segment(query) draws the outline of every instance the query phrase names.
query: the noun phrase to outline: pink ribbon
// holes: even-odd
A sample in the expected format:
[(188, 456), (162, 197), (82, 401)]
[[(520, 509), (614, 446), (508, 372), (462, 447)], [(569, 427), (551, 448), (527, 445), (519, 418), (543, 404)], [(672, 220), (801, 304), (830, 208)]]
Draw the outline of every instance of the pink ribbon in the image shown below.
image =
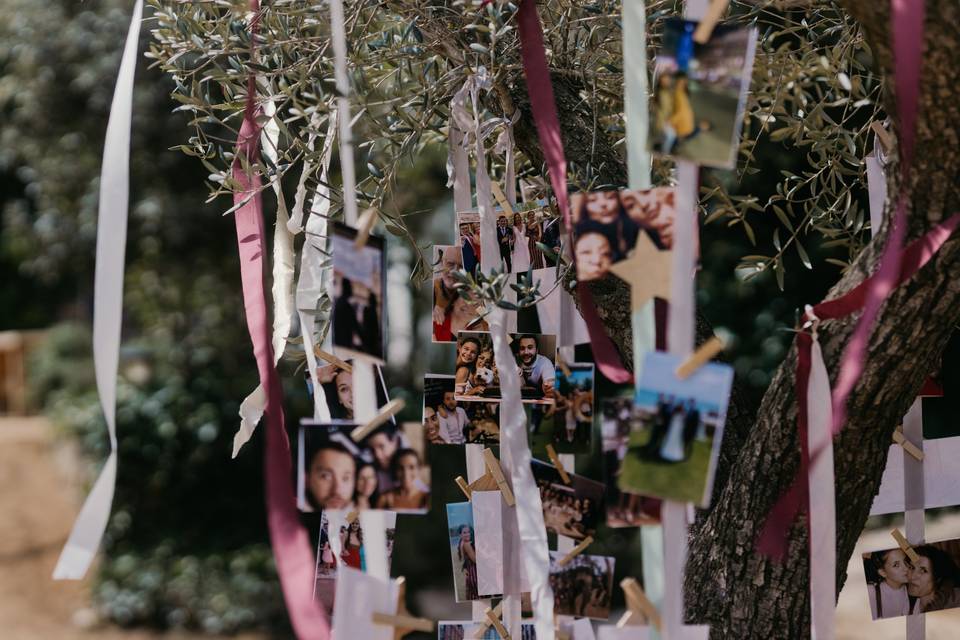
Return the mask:
[[(566, 164), (560, 129), (544, 46), (541, 25), (534, 0), (522, 0), (518, 13), (518, 25), (524, 69), (532, 111), (557, 203), (563, 215), (568, 234), (572, 237), (572, 231), (566, 179)], [(592, 298), (592, 293), (586, 284), (578, 282), (577, 291), (581, 306), (581, 311), (590, 336), (592, 350), (596, 363), (605, 376), (615, 383), (627, 383), (633, 380), (633, 374), (624, 367), (617, 349), (606, 333)]]
[[(324, 613), (313, 597), (314, 568), (315, 562), (306, 530), (301, 525), (295, 503), (290, 446), (284, 424), (282, 388), (273, 360), (272, 331), (268, 316), (264, 279), (264, 229), (261, 194), (262, 183), (259, 174), (244, 171), (240, 158), (245, 158), (251, 166), (259, 159), (260, 128), (256, 122), (255, 96), (256, 92), (255, 77), (252, 73), (248, 79), (244, 118), (237, 142), (237, 152), (232, 168), (232, 176), (242, 187), (234, 193), (235, 219), (241, 268), (242, 288), (247, 326), (253, 345), (261, 385), (266, 391), (265, 411), (267, 420), (265, 458), (266, 504), (271, 541), (277, 569), (291, 621), (298, 637), (325, 640), (329, 637), (329, 626)], [(256, 34), (259, 21), (259, 0), (251, 0), (250, 7), (254, 15), (250, 25), (252, 49), (256, 47)]]

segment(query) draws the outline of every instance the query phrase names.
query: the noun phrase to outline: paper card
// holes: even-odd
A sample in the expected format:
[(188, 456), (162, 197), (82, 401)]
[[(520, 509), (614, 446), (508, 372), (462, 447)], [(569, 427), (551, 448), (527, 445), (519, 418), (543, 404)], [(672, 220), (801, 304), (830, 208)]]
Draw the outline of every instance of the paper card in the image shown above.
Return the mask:
[(459, 402), (455, 395), (455, 377), (449, 375), (427, 374), (424, 377), (424, 395), (423, 420), (426, 438), (432, 444), (475, 444), (494, 445), (499, 443), (500, 434), (499, 425), (499, 402)]
[(674, 18), (664, 20), (661, 48), (656, 57), (650, 111), (651, 132), (648, 141), (648, 150), (706, 166), (731, 169), (735, 166), (746, 96), (750, 83), (757, 33), (755, 28), (729, 24), (716, 24), (709, 42), (701, 45), (692, 41), (697, 22)]
[(588, 536), (594, 536), (602, 515), (604, 496), (603, 484), (567, 471), (572, 484), (565, 484), (556, 468), (552, 465), (534, 459), (531, 463), (532, 472), (540, 492), (546, 529), (554, 534), (566, 536), (578, 541)]
[(602, 279), (607, 275), (612, 265), (628, 258), (635, 248), (641, 231), (661, 250), (670, 250), (672, 246), (676, 201), (676, 189), (672, 187), (659, 187), (648, 190), (633, 190), (627, 189), (571, 194), (571, 219), (573, 224), (574, 246), (573, 251), (578, 281), (588, 281)]
[(538, 244), (542, 244), (554, 250), (557, 255), (561, 240), (559, 218), (553, 214), (548, 206), (531, 203), (526, 205), (518, 205), (512, 217), (502, 210), (497, 211), (497, 240), (500, 262), (497, 269), (509, 273), (524, 273), (531, 269), (542, 269), (557, 264), (553, 256), (545, 254)]
[(924, 497), (923, 504), (909, 504), (905, 502), (904, 463), (904, 449), (898, 445), (891, 445), (888, 451), (886, 465), (878, 492), (871, 507), (870, 515), (878, 515), (903, 512), (907, 510), (924, 508), (929, 509), (960, 505), (960, 465), (956, 464), (960, 457), (960, 436), (954, 437), (924, 440), (923, 445), (924, 459), (922, 464), (924, 479)]
[(479, 599), (476, 544), (476, 539), (471, 502), (462, 502), (446, 504), (449, 539), (449, 548), (453, 571), (455, 596), (457, 602), (462, 602)]
[(620, 629), (615, 625), (602, 625), (597, 627), (597, 640), (647, 640), (651, 638), (649, 626), (626, 626)]
[(601, 556), (581, 554), (573, 558), (565, 566), (560, 566), (558, 561), (567, 554), (551, 550), (549, 579), (554, 598), (554, 612), (558, 615), (565, 615), (605, 620), (609, 618), (613, 586), (615, 557)]
[(364, 357), (383, 365), (384, 352), (384, 298), (386, 290), (385, 245), (382, 238), (370, 235), (364, 247), (357, 249), (354, 244), (358, 231), (342, 223), (334, 222), (331, 228), (331, 243), (330, 248), (333, 273), (331, 294), (332, 306), (332, 343), (339, 357)]
[[(346, 566), (365, 571), (363, 560), (364, 556), (363, 531), (359, 518), (352, 523), (346, 523), (346, 511), (326, 511), (322, 515), (317, 552), (317, 561), (315, 575), (315, 597), (327, 603), (331, 603), (335, 580), (340, 566)], [(391, 561), (396, 528), (396, 513), (386, 512), (384, 516), (386, 520), (387, 557), (388, 566)], [(331, 530), (338, 533), (330, 535)]]
[(471, 499), (473, 520), (475, 524), (477, 576), (478, 592), (480, 596), (500, 595), (504, 593), (504, 552), (503, 529), (501, 517), (502, 500), (500, 491), (474, 491)]
[(393, 640), (394, 628), (390, 626), (375, 624), (372, 619), (375, 612), (393, 615), (397, 613), (398, 589), (395, 581), (384, 581), (349, 567), (342, 567), (336, 582), (336, 593), (333, 618), (332, 640), (356, 640), (360, 638), (367, 640)]
[[(325, 363), (322, 359), (318, 361), (322, 363), (317, 367), (316, 374), (333, 421), (354, 422), (353, 392), (353, 372), (345, 370), (334, 364)], [(389, 397), (383, 376), (381, 368), (376, 365), (377, 397), (377, 406), (381, 407), (389, 403)], [(312, 379), (307, 376), (308, 393), (313, 394)], [(353, 359), (346, 359), (346, 364), (352, 365)], [(395, 418), (391, 417), (390, 422), (395, 423)]]
[(457, 281), (453, 274), (463, 269), (462, 250), (461, 246), (435, 245), (433, 249), (433, 276), (432, 281), (433, 299), (432, 322), (432, 342), (455, 342), (457, 333), (462, 330), (488, 331), (488, 323), (482, 317), (483, 307), (475, 302), (468, 301), (464, 295), (456, 290)]
[(499, 368), (505, 365), (518, 368), (522, 379), (521, 396), (523, 402), (537, 404), (552, 404), (554, 400), (556, 341), (555, 335), (509, 334), (511, 347), (515, 360), (507, 364), (495, 362), (491, 335), (484, 332), (459, 332), (457, 344), (455, 372), (455, 398), (462, 402), (500, 400)]
[(917, 545), (912, 548), (919, 558), (914, 562), (899, 548), (880, 550), (862, 554), (868, 598), (873, 619), (894, 617), (960, 607), (960, 538)]
[(425, 513), (430, 507), (430, 467), (425, 455), (426, 443), (421, 423), (404, 423), (401, 427), (388, 423), (374, 431), (360, 443), (354, 443), (349, 434), (358, 424), (325, 424), (302, 419), (299, 437), (297, 499), (300, 510), (338, 509), (343, 510), (381, 509), (409, 513)]
[(572, 640), (596, 640), (596, 636), (594, 632), (593, 626), (589, 619), (585, 618), (581, 618), (572, 621), (560, 622), (560, 629), (567, 632)]
[(621, 472), (622, 463), (628, 449), (633, 405), (633, 399), (628, 397), (606, 398), (602, 401), (601, 426), (603, 465), (603, 475), (605, 487), (607, 526), (612, 528), (629, 527), (657, 524), (660, 520), (660, 500), (635, 493), (620, 491), (618, 484), (618, 478)]
[[(438, 621), (438, 640), (471, 640), (477, 637), (480, 625), (472, 621)], [(536, 636), (534, 622), (521, 622), (521, 640), (535, 640)], [(483, 635), (479, 636), (482, 640), (502, 640), (501, 636), (492, 626), (488, 626), (484, 631)]]
[[(564, 321), (563, 316), (564, 311), (569, 313), (567, 320), (569, 324), (568, 332), (571, 336), (567, 340), (572, 344), (590, 343), (589, 333), (585, 323), (570, 293), (561, 285), (557, 283), (558, 274), (556, 268), (546, 268), (533, 271), (531, 282), (539, 285), (540, 298), (535, 305), (521, 308), (516, 312), (517, 332), (555, 335), (559, 337), (563, 335), (561, 326)], [(527, 274), (517, 274), (518, 285)]]
[(690, 502), (705, 507), (709, 504), (713, 476), (719, 451), (733, 377), (733, 369), (727, 365), (712, 363), (705, 364), (684, 380), (677, 379), (675, 372), (684, 359), (662, 352), (649, 352), (645, 359), (642, 375), (636, 387), (627, 452), (624, 458), (618, 484), (621, 490), (682, 502)]

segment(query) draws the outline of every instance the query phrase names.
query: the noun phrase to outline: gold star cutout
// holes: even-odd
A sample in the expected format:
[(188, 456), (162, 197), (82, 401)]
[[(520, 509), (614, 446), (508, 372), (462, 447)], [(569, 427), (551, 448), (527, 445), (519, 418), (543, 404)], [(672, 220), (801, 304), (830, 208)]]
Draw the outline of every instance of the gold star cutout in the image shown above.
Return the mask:
[(670, 293), (671, 267), (671, 251), (659, 250), (647, 234), (641, 230), (638, 236), (634, 251), (630, 258), (618, 262), (609, 268), (612, 273), (631, 286), (632, 310), (638, 310), (650, 299), (656, 297), (669, 301)]

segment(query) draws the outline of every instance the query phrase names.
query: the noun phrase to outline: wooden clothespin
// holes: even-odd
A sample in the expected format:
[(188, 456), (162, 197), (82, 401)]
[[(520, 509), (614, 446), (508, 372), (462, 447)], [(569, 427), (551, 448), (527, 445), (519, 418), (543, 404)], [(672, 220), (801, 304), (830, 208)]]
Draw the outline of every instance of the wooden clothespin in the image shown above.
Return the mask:
[[(487, 628), (491, 626), (492, 622), (486, 615), (484, 619), (477, 622), (478, 626), (474, 633), (473, 638), (478, 640), (482, 639), (486, 632)], [(499, 618), (501, 615), (503, 604), (503, 600), (495, 607), (491, 611), (488, 607), (487, 612), (492, 612), (494, 618)]]
[(493, 478), (497, 486), (503, 495), (504, 500), (508, 506), (515, 506), (515, 499), (511, 488), (504, 475), (499, 462), (491, 449), (487, 448), (483, 451), (485, 465), (488, 472)]
[(653, 604), (647, 597), (635, 578), (625, 578), (621, 581), (620, 585), (624, 592), (628, 609), (618, 622), (616, 627), (621, 628), (627, 625), (630, 619), (634, 617), (645, 617), (659, 631), (661, 628), (661, 620), (659, 612)]
[(405, 407), (405, 401), (401, 398), (397, 398), (392, 400), (382, 407), (379, 414), (368, 423), (357, 427), (352, 430), (350, 434), (351, 438), (356, 442), (360, 442), (367, 436), (380, 426), (384, 424)]
[(548, 456), (556, 468), (560, 475), (563, 482), (568, 485), (571, 484), (571, 479), (557, 453), (553, 445), (548, 443), (545, 448)]
[(374, 208), (367, 208), (361, 215), (358, 221), (357, 234), (354, 243), (354, 249), (361, 249), (366, 245), (373, 227), (377, 219), (377, 210)]
[(918, 562), (919, 556), (914, 550), (907, 540), (899, 530), (900, 529), (893, 529), (891, 534), (898, 544), (901, 549), (909, 558), (914, 563)]
[(398, 600), (395, 615), (373, 612), (372, 621), (376, 624), (395, 627), (394, 640), (398, 640), (412, 631), (431, 632), (435, 626), (432, 620), (411, 616), (405, 605), (405, 578), (399, 576), (397, 580), (398, 588)]
[(561, 568), (565, 566), (576, 557), (582, 553), (594, 540), (592, 536), (588, 536), (558, 561), (558, 564)]
[(511, 640), (511, 636), (506, 628), (503, 624), (500, 618), (500, 613), (495, 613), (493, 609), (488, 607), (485, 612), (485, 617), (501, 636), (502, 640)]
[(458, 476), (455, 478), (455, 482), (464, 494), (468, 501), (472, 500), (472, 491), (469, 485), (462, 476)]
[(725, 344), (721, 338), (714, 336), (704, 343), (685, 361), (676, 369), (675, 374), (678, 379), (682, 380), (686, 379), (725, 348)]
[(728, 6), (729, 0), (712, 0), (708, 8), (706, 13), (699, 22), (693, 36), (693, 40), (699, 44), (704, 44), (708, 42), (716, 25)]
[(509, 202), (506, 198), (504, 193), (500, 187), (497, 181), (492, 180), (490, 183), (492, 193), (502, 209), (507, 215), (512, 216), (514, 212)]
[(557, 365), (563, 373), (565, 377), (570, 378), (572, 375), (570, 368), (564, 360), (558, 356), (556, 359)]
[(357, 520), (359, 516), (359, 512), (356, 510), (352, 510), (347, 514), (346, 519), (347, 524), (351, 524)]
[(885, 156), (889, 156), (894, 151), (894, 141), (892, 136), (886, 129), (880, 121), (872, 121), (869, 128), (874, 132)]
[(331, 353), (325, 351), (318, 346), (314, 349), (316, 356), (328, 362), (349, 373), (352, 373), (352, 366), (348, 363), (341, 359)]
[(892, 436), (893, 442), (901, 446), (904, 450), (918, 461), (922, 461), (924, 458), (924, 454), (922, 450), (904, 437), (902, 429), (902, 425), (898, 425)]

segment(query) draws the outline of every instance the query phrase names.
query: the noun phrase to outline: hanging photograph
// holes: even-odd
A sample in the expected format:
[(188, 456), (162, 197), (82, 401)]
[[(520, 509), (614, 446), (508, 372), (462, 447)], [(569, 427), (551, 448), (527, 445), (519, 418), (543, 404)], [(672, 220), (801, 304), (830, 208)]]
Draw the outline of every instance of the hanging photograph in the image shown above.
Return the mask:
[(335, 221), (331, 227), (330, 249), (333, 274), (331, 297), (332, 301), (332, 342), (339, 357), (365, 357), (383, 365), (384, 349), (384, 296), (386, 289), (386, 277), (383, 239), (370, 234), (365, 246), (359, 249), (355, 247), (356, 229)]
[(554, 597), (554, 614), (604, 620), (609, 619), (613, 586), (615, 557), (601, 556), (581, 554), (573, 558), (562, 567), (559, 562), (566, 554), (558, 551), (550, 551), (549, 581)]
[(419, 423), (403, 423), (401, 427), (388, 423), (375, 430), (358, 444), (349, 437), (356, 424), (325, 424), (303, 419), (299, 432), (297, 497), (299, 508), (305, 512), (327, 509), (349, 510), (378, 509), (410, 513), (425, 513), (430, 506), (430, 470), (425, 458), (426, 443), (423, 426)]
[(455, 377), (448, 375), (426, 374), (424, 378), (424, 395), (423, 418), (425, 437), (432, 444), (499, 444), (499, 401), (477, 402), (458, 402), (455, 392)]
[[(487, 625), (481, 636), (480, 631), (480, 624), (472, 621), (446, 621), (440, 620), (438, 624), (437, 640), (503, 640), (498, 631), (491, 625)], [(536, 636), (534, 622), (521, 622), (521, 640), (535, 640)]]
[(478, 586), (476, 544), (475, 531), (473, 519), (473, 510), (470, 502), (446, 504), (450, 553), (453, 570), (455, 597), (457, 602), (463, 602), (479, 599)]
[(682, 502), (691, 502), (702, 507), (709, 505), (713, 476), (719, 451), (733, 377), (733, 369), (728, 365), (709, 363), (702, 366), (682, 381), (674, 373), (683, 361), (680, 357), (661, 352), (649, 352), (645, 358), (642, 375), (636, 386), (629, 439), (619, 478), (620, 490)]
[[(501, 399), (499, 372), (504, 363), (495, 362), (492, 338), (488, 332), (459, 332), (457, 342), (455, 372), (455, 398), (462, 402), (472, 402)], [(556, 341), (555, 336), (539, 334), (509, 334), (513, 360), (505, 366), (516, 367), (521, 376), (521, 397), (523, 402), (538, 404), (552, 404), (554, 400)]]
[(661, 48), (655, 59), (653, 91), (650, 106), (651, 131), (648, 140), (648, 149), (656, 153), (690, 161), (704, 166), (731, 169), (735, 166), (746, 96), (750, 84), (757, 33), (755, 28), (723, 23), (716, 25), (708, 42), (701, 45), (692, 39), (698, 23), (672, 17), (664, 22)]
[[(322, 514), (316, 558), (314, 597), (325, 603), (332, 604), (338, 568), (345, 565), (365, 572), (363, 542), (363, 531), (358, 517), (351, 523), (346, 523), (345, 514), (341, 512), (341, 517), (328, 519), (328, 512)], [(384, 513), (386, 527), (385, 532), (387, 544), (387, 563), (389, 568), (392, 558), (396, 528), (396, 513)], [(337, 530), (336, 535), (330, 536), (330, 528)]]
[(567, 471), (571, 481), (569, 485), (564, 483), (560, 474), (553, 465), (534, 459), (531, 463), (532, 472), (540, 493), (546, 529), (554, 534), (566, 536), (579, 541), (589, 536), (594, 536), (602, 516), (604, 493), (603, 484)]
[[(352, 370), (343, 369), (337, 365), (324, 363), (317, 367), (316, 374), (333, 421), (353, 422), (354, 418), (353, 399), (353, 379)], [(381, 368), (375, 365), (377, 388), (377, 406), (381, 407), (387, 404), (389, 399)], [(307, 375), (308, 388), (312, 393), (312, 379)], [(348, 365), (352, 365), (352, 359), (345, 361)], [(396, 421), (391, 417), (391, 423)]]
[(435, 245), (433, 249), (433, 279), (432, 342), (455, 342), (457, 333), (462, 330), (487, 331), (489, 327), (483, 316), (483, 306), (467, 300), (465, 296), (455, 288), (457, 282), (452, 273), (463, 269), (462, 248), (458, 246), (446, 245)]
[(673, 229), (676, 204), (676, 189), (672, 187), (658, 187), (647, 190), (637, 190), (625, 189), (571, 194), (571, 220), (573, 225), (574, 243), (573, 251), (578, 280), (589, 281), (604, 278), (613, 264), (627, 258), (635, 248), (640, 231), (645, 232), (660, 250), (672, 249)]
[(480, 216), (478, 211), (457, 212), (457, 223), (461, 253), (462, 267), (467, 274), (475, 274), (480, 267), (481, 259)]
[(912, 560), (899, 548), (862, 553), (869, 603), (873, 619), (903, 616), (960, 607), (960, 538), (951, 540), (921, 544), (913, 547), (918, 559)]
[(605, 398), (602, 403), (601, 420), (602, 458), (606, 501), (606, 525), (611, 528), (632, 527), (659, 524), (661, 500), (631, 492), (621, 491), (617, 482), (620, 475), (623, 461), (628, 449), (634, 411), (633, 398), (629, 397)]
[[(523, 204), (511, 214), (502, 210), (497, 210), (497, 238), (500, 262), (499, 269), (511, 273), (524, 273), (531, 269), (539, 269), (556, 266), (556, 256), (559, 252), (560, 240), (559, 220), (544, 203), (538, 205), (531, 203), (527, 209)], [(553, 255), (544, 252), (537, 244), (542, 244), (553, 250)]]

